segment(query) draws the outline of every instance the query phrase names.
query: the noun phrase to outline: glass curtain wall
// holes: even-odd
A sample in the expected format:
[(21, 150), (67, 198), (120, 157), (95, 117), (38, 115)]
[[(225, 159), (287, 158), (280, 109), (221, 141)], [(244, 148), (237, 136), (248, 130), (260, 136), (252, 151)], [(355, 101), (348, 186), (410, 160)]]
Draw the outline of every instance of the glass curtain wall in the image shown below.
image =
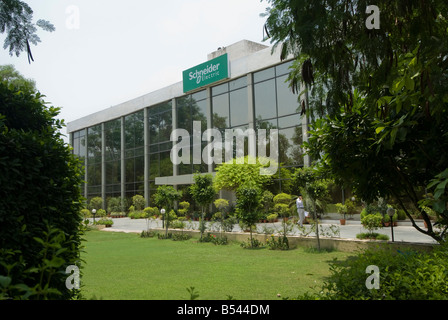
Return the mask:
[[(177, 125), (177, 129), (186, 129), (190, 136), (190, 163), (186, 164), (182, 163), (178, 166), (178, 175), (193, 174), (197, 172), (204, 173), (208, 172), (208, 165), (202, 161), (202, 151), (208, 143), (206, 141), (202, 141), (202, 134), (207, 128), (207, 100), (206, 90), (204, 90), (193, 94), (180, 97), (176, 99)], [(201, 123), (201, 129), (200, 133), (201, 140), (200, 144), (195, 144), (193, 137), (194, 133), (193, 128), (193, 121), (197, 121)], [(200, 163), (193, 163), (193, 155), (194, 149), (201, 150)]]
[(82, 130), (74, 132), (72, 136), (72, 140), (73, 154), (77, 155), (80, 161), (80, 164), (82, 168), (82, 181), (83, 181), (80, 186), (81, 190), (81, 193), (84, 194), (84, 190), (85, 184), (84, 180), (85, 178), (85, 168), (84, 170), (86, 156), (87, 154), (86, 133), (86, 129), (82, 129)]
[(143, 110), (124, 117), (124, 122), (125, 144), (124, 149), (125, 157), (124, 155), (125, 175), (125, 197), (129, 206), (132, 202), (132, 197), (138, 194), (144, 196), (144, 112)]
[(101, 124), (100, 124), (87, 128), (87, 196), (88, 200), (93, 197), (101, 197), (101, 192), (102, 162), (102, 139)]
[(170, 158), (170, 153), (172, 146), (172, 142), (170, 141), (170, 137), (172, 129), (172, 104), (171, 100), (166, 102), (150, 107), (148, 111), (149, 141), (150, 144), (149, 149), (150, 154), (149, 155), (150, 170), (149, 174), (150, 188), (150, 197), (156, 192), (155, 177), (172, 176), (173, 174), (173, 165)]
[(256, 129), (274, 129), (279, 129), (279, 159), (280, 167), (277, 176), (277, 183), (273, 191), (292, 192), (290, 180), (292, 170), (295, 167), (303, 166), (303, 157), (301, 148), (302, 138), (301, 116), (298, 112), (299, 103), (297, 94), (293, 94), (287, 82), (288, 74), (288, 69), (292, 62), (288, 62), (278, 66), (266, 69), (253, 74), (254, 88), (255, 120), (255, 125)]
[[(212, 88), (212, 127), (219, 130), (223, 140), (225, 137), (225, 129), (240, 129), (244, 132), (249, 126), (248, 98), (247, 77), (244, 77), (216, 86)], [(222, 162), (225, 162), (225, 150), (223, 150), (222, 157)], [(236, 143), (234, 140), (234, 145), (233, 156), (236, 157), (236, 151), (235, 149)], [(248, 143), (245, 143), (245, 156), (248, 152), (247, 147)]]
[(113, 197), (121, 197), (121, 119), (117, 119), (104, 123), (105, 147), (105, 156), (106, 194), (106, 199)]

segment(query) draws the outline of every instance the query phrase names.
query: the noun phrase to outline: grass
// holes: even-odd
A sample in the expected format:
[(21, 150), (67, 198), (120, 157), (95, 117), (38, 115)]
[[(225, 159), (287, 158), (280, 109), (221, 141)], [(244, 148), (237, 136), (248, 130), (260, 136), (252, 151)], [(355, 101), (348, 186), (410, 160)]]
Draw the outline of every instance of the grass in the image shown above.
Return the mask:
[(320, 288), (325, 276), (329, 274), (328, 263), (335, 258), (344, 259), (350, 254), (337, 251), (318, 253), (302, 248), (285, 251), (262, 249), (242, 249), (238, 242), (220, 246), (209, 243), (200, 243), (195, 238), (185, 241), (160, 240), (156, 238), (140, 238), (138, 234), (97, 231), (88, 231), (85, 237), (85, 251), (82, 256), (85, 262), (81, 280), (81, 291), (85, 299), (126, 300), (182, 300), (191, 298), (187, 288), (194, 287), (201, 300), (223, 300), (230, 296), (239, 300), (267, 300), (278, 299), (277, 295), (293, 298), (302, 293), (310, 291), (312, 287)]

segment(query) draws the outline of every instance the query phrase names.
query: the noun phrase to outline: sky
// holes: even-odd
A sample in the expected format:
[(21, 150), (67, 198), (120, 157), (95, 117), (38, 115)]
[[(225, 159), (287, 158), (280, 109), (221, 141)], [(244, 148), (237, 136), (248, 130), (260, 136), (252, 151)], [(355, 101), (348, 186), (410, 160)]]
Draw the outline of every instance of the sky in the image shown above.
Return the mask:
[[(116, 105), (178, 82), (182, 80), (182, 71), (206, 61), (209, 53), (244, 39), (269, 45), (268, 41), (263, 43), (263, 27), (266, 18), (259, 17), (268, 6), (267, 0), (126, 0), (24, 0), (34, 10), (33, 21), (40, 19), (49, 20), (57, 29), (50, 33), (38, 28), (38, 35), (42, 42), (31, 46), (34, 62), (29, 63), (25, 52), (18, 57), (9, 55), (9, 49), (0, 50), (0, 65), (11, 64), (25, 77), (35, 80), (37, 89), (46, 96), (45, 101), (61, 109), (59, 117), (67, 123), (90, 114)], [(3, 47), (5, 35), (0, 33), (0, 41)]]

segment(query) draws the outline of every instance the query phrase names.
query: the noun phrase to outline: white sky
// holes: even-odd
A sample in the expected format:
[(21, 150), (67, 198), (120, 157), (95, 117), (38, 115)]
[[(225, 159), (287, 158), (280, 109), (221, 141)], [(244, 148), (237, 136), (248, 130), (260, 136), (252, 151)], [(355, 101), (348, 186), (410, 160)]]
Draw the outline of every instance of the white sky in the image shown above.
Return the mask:
[[(50, 33), (39, 29), (38, 34), (43, 42), (31, 47), (34, 60), (30, 65), (25, 52), (18, 57), (9, 55), (9, 50), (0, 50), (0, 64), (12, 64), (24, 76), (35, 80), (38, 89), (52, 105), (62, 108), (59, 118), (64, 119), (66, 123), (159, 89), (182, 80), (182, 71), (207, 60), (207, 54), (214, 51), (219, 47), (226, 46), (244, 39), (262, 43), (264, 19), (259, 16), (269, 4), (265, 1), (255, 0), (165, 0), (161, 1), (147, 0), (25, 0), (34, 11), (33, 18), (35, 23), (38, 19), (46, 19), (55, 25), (57, 31)], [(3, 48), (5, 34), (0, 34), (0, 42)], [(76, 20), (76, 11), (70, 11), (70, 7), (76, 9), (80, 16)]]

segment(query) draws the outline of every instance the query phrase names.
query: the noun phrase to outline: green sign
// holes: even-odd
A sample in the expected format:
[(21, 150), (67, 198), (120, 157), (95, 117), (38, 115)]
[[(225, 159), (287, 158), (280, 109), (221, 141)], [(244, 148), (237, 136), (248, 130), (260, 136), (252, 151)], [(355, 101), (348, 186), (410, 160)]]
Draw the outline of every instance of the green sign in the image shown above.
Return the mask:
[(227, 53), (216, 58), (196, 66), (187, 70), (183, 71), (183, 89), (184, 93), (206, 86), (221, 80), (229, 78), (228, 58)]

